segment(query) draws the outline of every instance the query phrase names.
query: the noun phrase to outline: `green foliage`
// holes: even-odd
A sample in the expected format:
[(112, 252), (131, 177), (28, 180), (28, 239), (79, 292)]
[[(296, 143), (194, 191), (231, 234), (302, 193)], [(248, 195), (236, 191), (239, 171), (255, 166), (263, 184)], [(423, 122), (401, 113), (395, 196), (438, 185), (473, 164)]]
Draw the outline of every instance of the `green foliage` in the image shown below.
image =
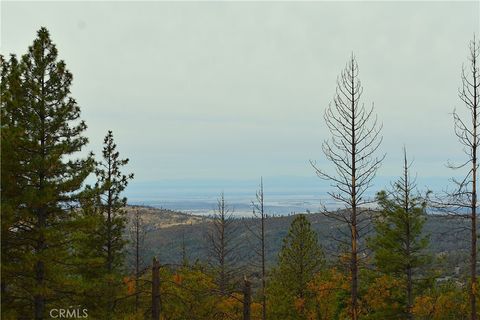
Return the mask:
[(125, 232), (126, 220), (124, 208), (126, 204), (126, 198), (120, 196), (127, 185), (129, 180), (133, 178), (133, 174), (126, 175), (122, 174), (122, 167), (128, 163), (128, 159), (120, 159), (113, 138), (113, 134), (110, 130), (104, 140), (103, 161), (99, 162), (95, 171), (98, 180), (94, 188), (89, 187), (83, 192), (81, 200), (82, 208), (76, 235), (78, 259), (77, 269), (83, 280), (83, 294), (82, 304), (90, 310), (90, 316), (105, 319), (111, 319), (116, 312), (116, 301), (122, 298), (121, 290), (123, 286), (125, 251), (126, 240), (124, 236)]
[(447, 282), (437, 285), (433, 285), (422, 294), (416, 297), (413, 312), (415, 319), (422, 320), (446, 320), (453, 319), (458, 320), (469, 319), (468, 292), (463, 288), (454, 282)]
[(350, 301), (350, 286), (349, 279), (346, 272), (341, 272), (336, 268), (329, 268), (316, 274), (312, 281), (308, 284), (308, 288), (311, 299), (306, 304), (309, 319), (328, 320), (336, 320), (348, 318), (348, 308)]
[[(2, 258), (1, 271), (1, 297), (3, 306), (7, 306), (11, 313), (18, 308), (17, 301), (13, 297), (13, 283), (18, 276), (19, 267), (25, 264), (21, 240), (24, 231), (15, 227), (21, 223), (21, 215), (26, 214), (22, 209), (23, 196), (22, 191), (27, 182), (20, 174), (22, 158), (22, 154), (18, 146), (24, 134), (22, 128), (16, 125), (20, 117), (18, 105), (24, 103), (24, 94), (21, 84), (21, 68), (15, 56), (11, 56), (10, 61), (5, 60), (0, 55), (1, 71), (0, 96), (1, 106), (1, 154), (2, 158), (1, 165), (1, 188), (2, 192), (1, 211), (1, 254)], [(3, 318), (7, 315), (5, 307), (1, 309)]]
[[(72, 76), (63, 61), (58, 60), (56, 47), (50, 39), (49, 32), (41, 27), (33, 44), (18, 63), (13, 56), (8, 64), (2, 60), (2, 232), (6, 256), (2, 256), (2, 265), (7, 274), (4, 290), (16, 313), (42, 317), (53, 300), (57, 303), (65, 301), (75, 293), (76, 277), (72, 275), (71, 254), (70, 248), (76, 213), (70, 209), (78, 200), (80, 190), (85, 179), (93, 170), (92, 156), (82, 159), (75, 159), (75, 155), (89, 142), (82, 134), (87, 126), (80, 119), (80, 109), (70, 94)], [(21, 261), (5, 261), (12, 252), (7, 252), (12, 249)]]
[(124, 256), (125, 240), (123, 235), (125, 230), (126, 218), (124, 208), (127, 202), (127, 198), (120, 196), (128, 184), (129, 180), (133, 179), (134, 175), (130, 174), (126, 175), (122, 173), (122, 167), (128, 164), (129, 159), (120, 159), (116, 144), (115, 144), (112, 131), (109, 130), (104, 140), (103, 157), (103, 161), (97, 164), (95, 172), (98, 181), (96, 185), (98, 192), (98, 202), (99, 210), (104, 219), (101, 225), (100, 233), (105, 236), (101, 242), (106, 261), (106, 269), (110, 272), (115, 271), (119, 271), (123, 264)]
[[(382, 191), (378, 193), (376, 199), (380, 209), (380, 213), (374, 223), (376, 235), (369, 239), (369, 245), (374, 253), (374, 263), (379, 272), (393, 278), (391, 282), (400, 281), (405, 293), (400, 302), (400, 306), (397, 317), (411, 317), (411, 310), (416, 289), (419, 289), (419, 271), (430, 262), (430, 257), (425, 253), (430, 238), (422, 233), (423, 228), (426, 221), (426, 200), (415, 193), (415, 182), (410, 180), (408, 171), (409, 167), (406, 158), (405, 152), (403, 175), (393, 186), (393, 192), (389, 193)], [(389, 317), (394, 318), (395, 314), (388, 314)]]
[[(82, 151), (88, 141), (83, 135), (87, 125), (80, 119), (80, 108), (69, 93), (73, 77), (61, 60), (47, 30), (42, 27), (27, 54), (19, 60), (13, 55), (7, 60), (0, 55), (1, 71), (0, 95), (1, 107), (1, 215), (1, 316), (5, 319), (46, 319), (49, 308), (77, 305), (87, 308), (91, 319), (143, 319), (149, 315), (151, 300), (150, 269), (145, 271), (138, 282), (125, 269), (126, 198), (121, 195), (134, 175), (122, 173), (129, 159), (121, 159), (111, 131), (105, 136), (101, 162), (95, 163), (91, 154), (77, 160), (76, 153)], [(429, 240), (424, 231), (427, 221), (425, 200), (413, 192), (414, 186), (409, 180), (406, 160), (403, 177), (394, 185), (393, 192), (379, 192), (376, 199), (381, 209), (374, 223), (376, 234), (367, 242), (375, 255), (372, 264), (376, 270), (362, 270), (359, 313), (362, 319), (406, 319), (410, 312), (417, 319), (466, 319), (469, 312), (467, 291), (460, 275), (456, 281), (435, 284), (425, 269), (431, 259), (426, 253)], [(182, 228), (183, 267), (176, 268), (162, 267), (160, 273), (161, 318), (173, 320), (242, 319), (242, 293), (232, 279), (239, 278), (237, 249), (244, 233), (241, 228), (245, 221), (230, 219), (222, 196), (219, 212), (211, 226), (220, 230), (212, 241), (218, 264), (209, 270), (200, 263), (188, 264), (185, 241), (197, 246), (190, 250), (199, 256), (203, 254), (194, 232), (196, 226), (190, 227), (187, 235)], [(348, 270), (324, 269), (323, 253), (315, 232), (305, 215), (297, 215), (292, 221), (267, 286), (268, 314), (271, 320), (323, 319), (349, 319), (350, 281)], [(270, 218), (268, 255), (275, 255), (275, 241), (280, 242), (291, 217)], [(252, 301), (252, 318), (261, 318), (260, 294), (257, 287), (256, 301)], [(430, 216), (430, 229), (435, 230), (444, 223), (445, 217)], [(94, 172), (98, 182), (84, 188), (85, 177)], [(314, 227), (334, 230), (333, 225), (325, 222)], [(161, 231), (164, 238), (174, 238), (175, 234), (165, 229)], [(137, 291), (140, 301), (138, 311), (134, 303)], [(463, 252), (459, 252), (456, 260), (462, 260)], [(203, 219), (198, 228), (206, 228)], [(166, 257), (168, 248), (160, 248)], [(235, 257), (229, 255), (235, 247)], [(474, 288), (477, 295), (478, 283)]]
[[(375, 226), (376, 236), (370, 239), (369, 243), (375, 254), (375, 264), (381, 272), (398, 276), (405, 276), (405, 271), (408, 267), (415, 268), (421, 267), (429, 261), (429, 257), (424, 254), (429, 242), (427, 235), (422, 234), (423, 226), (426, 220), (425, 207), (425, 203), (418, 197), (411, 198), (409, 201), (409, 211), (405, 210), (402, 203), (398, 202), (396, 197), (388, 195), (386, 191), (382, 191), (377, 194), (377, 198), (380, 208), (380, 215), (375, 222)], [(407, 243), (409, 247), (407, 252)]]
[(268, 304), (271, 309), (268, 313), (274, 319), (300, 319), (305, 318), (304, 308), (303, 304), (308, 294), (307, 285), (321, 268), (323, 264), (323, 251), (318, 243), (316, 233), (311, 229), (311, 225), (305, 215), (297, 215), (291, 223), (290, 229), (287, 235), (284, 239), (282, 249), (279, 254), (279, 262), (278, 267), (273, 270), (271, 280), (267, 290), (269, 295)]

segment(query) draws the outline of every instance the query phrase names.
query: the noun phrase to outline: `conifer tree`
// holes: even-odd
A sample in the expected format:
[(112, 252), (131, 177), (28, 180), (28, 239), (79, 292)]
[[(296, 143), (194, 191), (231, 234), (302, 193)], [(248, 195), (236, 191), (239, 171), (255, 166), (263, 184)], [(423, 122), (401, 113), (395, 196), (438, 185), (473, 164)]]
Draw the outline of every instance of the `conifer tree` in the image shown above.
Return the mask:
[(96, 189), (98, 193), (98, 206), (102, 221), (100, 225), (99, 235), (101, 236), (99, 243), (101, 247), (100, 250), (104, 263), (103, 269), (107, 278), (107, 286), (108, 290), (106, 311), (109, 316), (113, 313), (115, 305), (115, 287), (121, 283), (121, 274), (124, 262), (126, 241), (124, 235), (127, 220), (126, 216), (125, 207), (127, 203), (127, 197), (122, 197), (122, 193), (128, 185), (129, 180), (133, 179), (133, 173), (125, 175), (122, 171), (122, 167), (128, 164), (129, 159), (121, 159), (114, 140), (112, 131), (108, 131), (104, 139), (104, 145), (102, 153), (103, 159), (97, 165), (95, 172), (97, 179)]
[(477, 190), (478, 176), (478, 154), (480, 139), (480, 64), (479, 60), (480, 54), (480, 42), (474, 36), (469, 45), (469, 66), (463, 66), (461, 76), (462, 85), (458, 93), (460, 99), (464, 105), (465, 116), (456, 110), (453, 111), (454, 129), (455, 134), (462, 147), (466, 157), (459, 165), (450, 163), (449, 168), (456, 170), (465, 170), (460, 178), (452, 178), (455, 185), (453, 190), (449, 190), (438, 202), (442, 210), (449, 214), (469, 219), (470, 247), (470, 277), (468, 286), (470, 307), (470, 320), (477, 320), (480, 316), (480, 308), (476, 302), (479, 298), (478, 279), (478, 239), (479, 235)]
[(15, 283), (20, 275), (18, 271), (25, 262), (21, 253), (23, 229), (19, 228), (21, 221), (23, 195), (22, 190), (27, 182), (21, 177), (21, 169), (22, 155), (18, 147), (24, 133), (22, 128), (18, 126), (18, 121), (21, 116), (19, 104), (24, 103), (24, 93), (21, 78), (21, 67), (16, 58), (13, 54), (8, 62), (0, 55), (1, 71), (0, 93), (1, 109), (1, 190), (2, 194), (1, 209), (1, 276), (2, 317), (6, 317), (8, 312), (13, 315), (14, 310), (20, 307), (13, 297), (17, 295)]
[[(58, 60), (57, 49), (51, 40), (47, 28), (41, 28), (27, 54), (22, 57), (20, 64), (21, 76), (16, 76), (11, 88), (20, 88), (23, 93), (21, 97), (12, 97), (2, 102), (2, 156), (9, 146), (3, 142), (9, 140), (9, 133), (3, 141), (4, 125), (15, 129), (15, 153), (2, 160), (2, 208), (4, 203), (3, 190), (22, 186), (19, 194), (21, 198), (12, 209), (17, 223), (16, 227), (23, 231), (15, 234), (18, 254), (29, 263), (18, 264), (20, 277), (15, 278), (15, 286), (21, 290), (17, 299), (26, 303), (23, 308), (17, 310), (20, 317), (44, 319), (49, 305), (67, 298), (75, 289), (68, 285), (73, 281), (70, 262), (72, 225), (76, 215), (70, 208), (77, 203), (80, 190), (87, 176), (93, 171), (93, 161), (91, 156), (75, 160), (75, 155), (89, 142), (82, 134), (86, 128), (86, 124), (80, 120), (80, 108), (70, 94), (72, 75), (66, 68), (65, 62)], [(13, 177), (16, 182), (7, 188), (5, 179)], [(14, 121), (3, 122), (7, 118)], [(17, 63), (12, 59), (11, 66)], [(10, 246), (7, 241), (6, 251)]]
[(139, 208), (136, 208), (131, 219), (131, 223), (130, 230), (131, 252), (133, 260), (135, 285), (135, 312), (139, 311), (140, 297), (140, 288), (141, 276), (145, 265), (144, 261), (142, 257), (144, 253), (145, 249), (144, 244), (147, 231), (146, 225), (143, 217), (142, 213)]
[(362, 254), (365, 250), (360, 247), (362, 238), (369, 231), (370, 223), (370, 218), (366, 207), (373, 202), (367, 196), (367, 191), (371, 187), (377, 171), (386, 155), (377, 157), (376, 155), (382, 141), (381, 133), (382, 125), (380, 125), (374, 112), (374, 107), (367, 108), (361, 102), (363, 87), (359, 78), (359, 68), (355, 57), (353, 53), (341, 74), (337, 79), (337, 87), (333, 102), (325, 111), (324, 120), (331, 134), (330, 139), (324, 141), (322, 148), (327, 159), (334, 165), (335, 169), (332, 173), (318, 167), (315, 163), (311, 162), (318, 176), (322, 179), (330, 181), (333, 190), (328, 192), (333, 201), (342, 206), (345, 210), (330, 210), (324, 206), (323, 213), (328, 217), (339, 222), (348, 229), (348, 240), (338, 239), (341, 244), (349, 243), (349, 264), (351, 283), (351, 293), (350, 314), (352, 320), (358, 320), (359, 276)]
[(236, 266), (237, 256), (235, 251), (237, 247), (235, 243), (233, 243), (233, 237), (236, 231), (236, 227), (234, 224), (233, 212), (226, 202), (223, 192), (222, 192), (217, 202), (217, 210), (216, 210), (209, 230), (207, 235), (209, 258), (209, 263), (213, 271), (216, 275), (216, 284), (218, 285), (221, 295), (226, 295), (230, 294), (232, 281), (235, 271), (239, 268)]
[(426, 201), (415, 192), (416, 182), (410, 177), (409, 170), (410, 166), (407, 160), (406, 150), (404, 149), (403, 175), (393, 185), (393, 192), (380, 191), (377, 195), (377, 199), (380, 209), (380, 214), (375, 223), (376, 235), (368, 241), (374, 253), (374, 262), (379, 271), (397, 279), (401, 279), (405, 286), (405, 300), (400, 302), (403, 306), (403, 313), (402, 318), (413, 319), (412, 311), (415, 285), (418, 281), (416, 274), (419, 268), (428, 264), (428, 257), (425, 253), (428, 243), (428, 236), (423, 235), (422, 231), (426, 218)]
[[(253, 220), (247, 222), (246, 226), (250, 233), (253, 237), (255, 242), (253, 246), (253, 250), (259, 260), (259, 264), (256, 260), (252, 263), (255, 267), (259, 267), (261, 274), (261, 293), (262, 315), (262, 320), (267, 320), (267, 308), (266, 285), (267, 272), (266, 271), (266, 227), (267, 215), (265, 205), (264, 190), (263, 179), (261, 177), (259, 189), (256, 193), (256, 200), (252, 201), (253, 213)], [(253, 222), (256, 225), (249, 225)]]
[(299, 300), (302, 304), (309, 298), (307, 285), (321, 268), (323, 264), (323, 251), (317, 240), (317, 235), (312, 229), (310, 223), (305, 215), (301, 214), (295, 217), (290, 226), (289, 232), (283, 241), (283, 245), (278, 257), (278, 267), (273, 270), (272, 275), (270, 289), (270, 302), (269, 306), (271, 317), (281, 319), (302, 319), (306, 316), (295, 307), (295, 302)]
[(116, 304), (121, 295), (122, 278), (128, 271), (125, 265), (126, 253), (126, 226), (127, 220), (125, 208), (127, 199), (121, 196), (133, 174), (124, 175), (121, 168), (128, 163), (129, 159), (121, 159), (111, 131), (108, 132), (104, 140), (104, 146), (102, 152), (102, 161), (96, 163), (95, 173), (98, 179), (94, 187), (87, 186), (80, 197), (81, 210), (74, 239), (74, 245), (76, 257), (76, 271), (83, 279), (80, 289), (82, 293), (80, 303), (88, 308), (90, 317), (105, 319), (110, 319), (114, 317)]

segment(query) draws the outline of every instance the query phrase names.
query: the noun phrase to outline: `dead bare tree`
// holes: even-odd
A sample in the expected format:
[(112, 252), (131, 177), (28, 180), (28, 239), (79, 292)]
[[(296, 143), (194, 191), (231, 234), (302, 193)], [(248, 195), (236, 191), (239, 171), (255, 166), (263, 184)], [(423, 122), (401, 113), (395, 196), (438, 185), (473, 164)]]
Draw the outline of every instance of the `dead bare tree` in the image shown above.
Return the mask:
[(250, 226), (247, 221), (247, 228), (253, 236), (257, 244), (254, 247), (254, 251), (256, 256), (260, 258), (261, 278), (261, 288), (262, 310), (262, 320), (266, 320), (267, 315), (266, 288), (266, 253), (265, 249), (266, 241), (265, 230), (267, 215), (265, 211), (264, 200), (263, 178), (261, 178), (259, 189), (256, 193), (256, 200), (252, 201), (253, 213), (253, 220), (251, 221), (259, 222), (256, 228), (254, 226)]
[(345, 210), (332, 211), (323, 204), (323, 213), (328, 217), (336, 220), (348, 227), (349, 265), (351, 276), (351, 301), (350, 310), (352, 319), (358, 320), (358, 286), (359, 248), (359, 240), (366, 228), (370, 225), (368, 211), (361, 208), (373, 202), (367, 198), (366, 192), (371, 186), (377, 170), (385, 156), (376, 157), (375, 155), (382, 141), (381, 132), (382, 125), (378, 123), (373, 106), (367, 109), (360, 101), (363, 92), (363, 88), (358, 77), (359, 69), (353, 53), (345, 68), (337, 80), (337, 88), (333, 103), (329, 105), (324, 114), (324, 119), (332, 136), (322, 144), (323, 152), (328, 160), (334, 164), (336, 174), (332, 174), (318, 167), (315, 162), (310, 161), (320, 179), (329, 180), (335, 191), (328, 192), (329, 196), (337, 203), (344, 206)]
[(236, 265), (237, 262), (235, 253), (236, 245), (233, 241), (233, 237), (236, 231), (235, 220), (233, 214), (233, 210), (229, 207), (225, 201), (224, 193), (222, 192), (217, 202), (217, 208), (214, 213), (210, 227), (210, 229), (207, 234), (207, 238), (209, 246), (209, 263), (213, 270), (218, 274), (216, 280), (221, 295), (228, 295), (233, 277), (238, 268)]
[(152, 320), (160, 320), (161, 308), (160, 283), (160, 276), (159, 272), (160, 268), (160, 265), (157, 259), (154, 256), (152, 266), (152, 282), (151, 280), (152, 288), (152, 294), (151, 292), (152, 302), (151, 310), (152, 316)]
[(250, 320), (251, 318), (251, 284), (245, 275), (244, 279), (243, 298), (243, 320)]
[(470, 66), (467, 68), (463, 66), (461, 75), (462, 85), (459, 91), (459, 97), (465, 105), (468, 116), (466, 121), (455, 109), (453, 113), (454, 127), (454, 131), (462, 147), (467, 159), (463, 163), (456, 165), (449, 163), (448, 167), (455, 170), (467, 170), (461, 179), (453, 178), (454, 190), (447, 190), (436, 204), (439, 204), (440, 210), (451, 215), (458, 216), (470, 220), (470, 226), (468, 227), (471, 237), (470, 260), (470, 274), (469, 293), (471, 320), (478, 320), (478, 312), (476, 304), (477, 266), (477, 239), (478, 231), (477, 220), (478, 216), (477, 191), (477, 174), (478, 166), (477, 151), (480, 140), (480, 134), (479, 129), (480, 121), (479, 117), (480, 83), (480, 71), (479, 67), (480, 43), (476, 41), (474, 37), (469, 46), (469, 60)]
[(145, 250), (144, 245), (145, 239), (147, 232), (147, 228), (142, 216), (142, 213), (139, 208), (136, 208), (133, 215), (130, 228), (130, 243), (133, 249), (133, 258), (135, 282), (135, 311), (137, 312), (139, 308), (140, 280), (144, 267), (144, 262), (142, 256)]

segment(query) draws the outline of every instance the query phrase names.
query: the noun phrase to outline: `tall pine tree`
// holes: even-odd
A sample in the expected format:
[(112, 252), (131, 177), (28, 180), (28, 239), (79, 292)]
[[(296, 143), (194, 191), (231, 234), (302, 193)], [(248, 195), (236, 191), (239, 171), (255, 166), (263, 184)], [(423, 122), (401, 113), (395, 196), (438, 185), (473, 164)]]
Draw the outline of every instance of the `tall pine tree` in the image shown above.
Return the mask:
[(1, 102), (1, 191), (2, 195), (1, 208), (2, 215), (1, 220), (1, 293), (2, 317), (15, 314), (15, 310), (19, 310), (27, 306), (13, 297), (19, 295), (18, 280), (21, 276), (20, 270), (25, 263), (22, 253), (24, 250), (22, 240), (23, 230), (20, 226), (22, 220), (21, 216), (25, 213), (23, 207), (23, 196), (22, 191), (27, 182), (21, 174), (22, 162), (22, 154), (19, 147), (19, 142), (23, 139), (24, 131), (18, 125), (22, 110), (19, 106), (25, 103), (25, 97), (21, 77), (21, 65), (13, 54), (8, 62), (0, 55), (1, 71), (1, 80), (0, 84)]
[(412, 310), (415, 293), (415, 288), (418, 281), (418, 269), (427, 264), (429, 259), (425, 252), (428, 245), (428, 237), (422, 234), (423, 227), (426, 220), (426, 201), (415, 192), (416, 185), (415, 180), (410, 177), (409, 170), (410, 166), (407, 160), (406, 150), (404, 149), (403, 175), (393, 185), (393, 191), (388, 193), (384, 191), (378, 192), (377, 199), (380, 209), (380, 215), (375, 222), (376, 235), (368, 242), (374, 253), (374, 261), (379, 271), (402, 281), (405, 287), (405, 299), (399, 303), (403, 306), (403, 315), (397, 315), (401, 318), (413, 319)]
[(102, 161), (98, 163), (95, 171), (97, 178), (96, 189), (98, 193), (98, 205), (101, 221), (98, 235), (100, 236), (98, 243), (101, 247), (99, 251), (104, 262), (103, 269), (105, 273), (106, 295), (106, 303), (104, 311), (109, 318), (112, 318), (115, 308), (116, 290), (121, 284), (122, 274), (124, 267), (126, 240), (124, 236), (127, 220), (125, 208), (127, 203), (127, 198), (122, 196), (122, 193), (128, 185), (129, 180), (133, 179), (133, 173), (124, 174), (121, 168), (128, 164), (129, 158), (121, 159), (114, 140), (112, 131), (108, 131), (104, 139), (104, 145), (102, 153), (103, 157)]
[(274, 319), (303, 319), (307, 316), (302, 312), (303, 308), (302, 306), (308, 298), (307, 284), (311, 281), (316, 273), (321, 269), (323, 262), (323, 251), (317, 240), (317, 234), (312, 229), (310, 223), (305, 215), (301, 214), (296, 216), (292, 222), (288, 233), (283, 242), (283, 246), (279, 254), (278, 267), (273, 270), (269, 292), (269, 314)]
[[(74, 278), (71, 273), (70, 254), (72, 228), (76, 213), (72, 209), (78, 200), (79, 192), (86, 178), (93, 171), (93, 159), (89, 156), (82, 159), (75, 159), (75, 154), (83, 149), (89, 140), (81, 134), (86, 130), (86, 124), (80, 120), (80, 109), (70, 92), (72, 74), (67, 70), (64, 62), (58, 59), (58, 53), (46, 28), (41, 28), (27, 54), (22, 57), (19, 68), (12, 67), (17, 63), (12, 59), (10, 74), (13, 78), (8, 82), (10, 86), (8, 93), (21, 92), (21, 96), (11, 97), (2, 102), (2, 156), (8, 152), (9, 156), (2, 158), (2, 207), (8, 203), (12, 205), (9, 209), (15, 223), (15, 232), (6, 235), (12, 235), (16, 243), (17, 255), (23, 257), (26, 262), (18, 265), (19, 269), (13, 285), (16, 289), (16, 300), (21, 301), (23, 305), (15, 310), (19, 317), (44, 319), (50, 306), (69, 297), (75, 290), (73, 286)], [(17, 195), (20, 199), (9, 198), (3, 191), (17, 187), (21, 189)], [(8, 241), (4, 250), (9, 250), (13, 244)], [(9, 150), (13, 145), (15, 149), (14, 153)], [(8, 132), (4, 140), (3, 134)], [(9, 183), (11, 177), (14, 184)], [(11, 139), (13, 133), (15, 141)], [(20, 75), (15, 74), (20, 70)]]

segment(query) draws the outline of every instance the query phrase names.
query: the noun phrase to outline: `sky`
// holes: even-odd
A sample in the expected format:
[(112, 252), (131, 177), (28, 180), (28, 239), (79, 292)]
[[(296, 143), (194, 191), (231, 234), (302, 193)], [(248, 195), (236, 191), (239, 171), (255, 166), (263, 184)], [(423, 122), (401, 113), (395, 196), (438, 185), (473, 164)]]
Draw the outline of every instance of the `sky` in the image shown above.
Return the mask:
[(321, 151), (321, 143), (330, 136), (323, 120), (323, 112), (334, 96), (337, 77), (353, 51), (357, 58), (364, 91), (363, 102), (367, 105), (374, 103), (379, 120), (383, 123), (383, 143), (380, 151), (388, 155), (378, 173), (380, 179), (400, 174), (403, 144), (407, 147), (419, 179), (443, 179), (454, 174), (444, 166), (448, 160), (462, 160), (461, 146), (455, 140), (451, 113), (455, 107), (460, 111), (464, 108), (457, 96), (462, 65), (467, 62), (469, 42), (475, 33), (480, 37), (480, 2), (140, 2), (11, 2), (1, 1), (1, 54), (24, 54), (41, 26), (47, 26), (62, 58), (74, 76), (72, 95), (78, 102), (88, 126), (89, 149), (99, 155), (106, 130), (113, 130), (121, 154), (131, 159), (128, 169), (137, 175), (131, 187), (139, 190), (157, 182), (167, 185), (176, 181), (231, 181), (256, 180), (261, 176), (273, 178), (290, 177), (314, 179), (315, 174), (308, 160), (316, 160), (320, 167), (331, 168)]

